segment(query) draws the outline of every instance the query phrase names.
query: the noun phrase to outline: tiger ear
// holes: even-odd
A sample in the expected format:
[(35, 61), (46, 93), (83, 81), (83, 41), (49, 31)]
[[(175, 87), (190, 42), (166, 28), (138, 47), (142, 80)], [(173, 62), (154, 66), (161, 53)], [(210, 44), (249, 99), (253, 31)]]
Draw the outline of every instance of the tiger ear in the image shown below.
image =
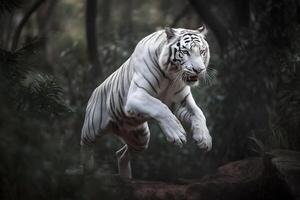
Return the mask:
[(175, 38), (175, 30), (173, 28), (169, 27), (165, 27), (165, 32), (167, 36), (168, 41), (169, 40), (173, 38), (174, 36)]
[(203, 23), (202, 26), (197, 29), (197, 31), (203, 35), (206, 35), (208, 31), (205, 25)]

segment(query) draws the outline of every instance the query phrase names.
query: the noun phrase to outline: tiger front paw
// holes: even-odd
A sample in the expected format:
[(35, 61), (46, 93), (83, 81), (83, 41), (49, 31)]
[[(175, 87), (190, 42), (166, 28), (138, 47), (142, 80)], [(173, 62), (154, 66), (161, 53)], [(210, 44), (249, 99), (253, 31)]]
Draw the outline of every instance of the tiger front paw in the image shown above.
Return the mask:
[(173, 123), (171, 122), (161, 123), (160, 126), (165, 134), (168, 142), (170, 142), (181, 148), (186, 142), (186, 133), (180, 122), (176, 119), (172, 121), (174, 122)]
[(200, 149), (205, 149), (203, 150), (210, 151), (212, 148), (212, 139), (209, 133), (209, 131), (206, 126), (202, 126), (204, 127), (198, 127), (193, 129), (193, 138), (196, 143)]

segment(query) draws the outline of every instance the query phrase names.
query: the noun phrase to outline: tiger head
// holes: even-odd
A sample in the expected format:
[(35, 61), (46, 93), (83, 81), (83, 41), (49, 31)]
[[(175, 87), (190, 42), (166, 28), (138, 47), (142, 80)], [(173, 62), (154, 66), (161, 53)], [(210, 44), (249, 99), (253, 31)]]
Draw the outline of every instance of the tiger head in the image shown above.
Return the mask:
[(185, 84), (190, 85), (197, 85), (199, 81), (200, 77), (204, 76), (209, 62), (210, 57), (209, 46), (205, 39), (206, 29), (203, 25), (202, 27), (197, 30), (179, 29), (168, 28), (170, 27), (165, 28), (166, 42), (162, 49), (161, 53), (159, 57), (159, 61), (160, 65), (165, 72), (169, 75), (174, 78), (180, 78)]

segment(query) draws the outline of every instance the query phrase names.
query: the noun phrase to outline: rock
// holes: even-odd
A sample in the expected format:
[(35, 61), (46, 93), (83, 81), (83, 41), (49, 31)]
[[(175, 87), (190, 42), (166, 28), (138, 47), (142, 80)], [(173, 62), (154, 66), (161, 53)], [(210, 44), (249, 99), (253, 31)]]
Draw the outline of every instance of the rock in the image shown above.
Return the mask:
[(275, 150), (269, 153), (270, 156), (271, 154), (272, 159), (272, 163), (276, 168), (281, 176), (288, 185), (291, 190), (294, 199), (300, 199), (300, 152), (293, 151), (287, 150)]
[(219, 168), (217, 173), (213, 175), (205, 177), (197, 183), (188, 186), (186, 193), (186, 199), (191, 200), (201, 199), (202, 200), (220, 200), (224, 199), (237, 200), (241, 199), (244, 200), (260, 200), (292, 199), (289, 191), (282, 180), (277, 175), (271, 165), (266, 164), (266, 161), (262, 158), (252, 158), (250, 159), (229, 163)]
[(300, 153), (291, 151), (281, 150), (277, 150), (269, 153), (262, 157), (255, 157), (229, 163), (218, 168), (217, 172), (211, 175), (208, 175), (198, 180), (186, 180), (182, 179), (174, 183), (133, 180), (122, 180), (118, 175), (94, 175), (84, 176), (81, 178), (84, 196), (84, 199), (103, 199), (148, 200), (225, 200), (282, 200), (299, 199), (300, 187)]
[(178, 200), (185, 199), (186, 185), (179, 185), (167, 183), (159, 182), (139, 181), (134, 181), (130, 184), (132, 184), (135, 199), (153, 199), (158, 200), (162, 199), (167, 200), (167, 199)]

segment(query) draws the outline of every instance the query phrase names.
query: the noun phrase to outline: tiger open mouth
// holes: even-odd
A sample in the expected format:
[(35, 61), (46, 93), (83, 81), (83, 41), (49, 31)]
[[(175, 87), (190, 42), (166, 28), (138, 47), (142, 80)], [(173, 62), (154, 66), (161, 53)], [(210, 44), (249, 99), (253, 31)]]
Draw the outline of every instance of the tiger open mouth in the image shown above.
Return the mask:
[(191, 75), (186, 77), (186, 82), (194, 82), (198, 81), (198, 76), (196, 75)]
[(199, 80), (199, 76), (197, 74), (191, 73), (183, 73), (182, 78), (183, 81), (189, 85), (193, 85)]

